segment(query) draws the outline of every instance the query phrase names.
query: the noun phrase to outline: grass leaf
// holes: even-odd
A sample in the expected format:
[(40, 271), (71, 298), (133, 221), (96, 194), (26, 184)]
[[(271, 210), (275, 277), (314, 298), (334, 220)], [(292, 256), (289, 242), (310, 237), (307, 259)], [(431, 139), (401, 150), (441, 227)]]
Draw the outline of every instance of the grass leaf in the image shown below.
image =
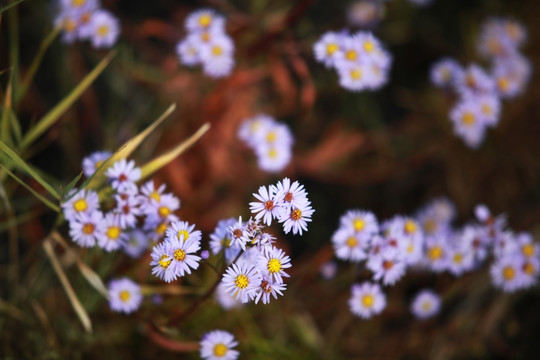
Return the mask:
[(201, 128), (189, 138), (167, 152), (152, 160), (146, 164), (141, 167), (141, 180), (148, 176), (152, 174), (173, 160), (194, 144), (197, 141), (208, 131), (210, 127), (210, 123), (205, 123)]
[(37, 181), (51, 194), (57, 199), (60, 199), (60, 196), (56, 190), (49, 184), (21, 158), (8, 146), (4, 142), (0, 141), (0, 150), (4, 152), (13, 161), (15, 165), (23, 170)]
[(0, 139), (5, 142), (11, 143), (10, 131), (9, 131), (11, 106), (12, 106), (12, 74), (11, 72), (9, 79), (4, 100), (4, 104), (1, 119), (1, 128)]
[(29, 130), (25, 135), (21, 144), (21, 149), (24, 150), (36, 139), (53, 125), (82, 94), (104, 70), (110, 62), (116, 53), (112, 52), (107, 56), (67, 95), (67, 96), (52, 109)]
[[(63, 198), (74, 188), (77, 183), (81, 178), (83, 174), (83, 172), (82, 172), (70, 182), (63, 191), (62, 194), (62, 198)], [(73, 195), (75, 195), (74, 193)]]
[(6, 11), (22, 2), (24, 0), (17, 0), (13, 2), (6, 5), (1, 8), (0, 9), (0, 14), (1, 14)]
[(59, 261), (55, 254), (51, 243), (51, 239), (47, 238), (43, 243), (44, 249), (52, 265), (54, 270), (58, 277), (64, 289), (73, 308), (80, 320), (84, 328), (88, 333), (92, 333), (92, 326), (91, 321), (86, 311), (83, 307), (81, 303), (75, 293), (64, 271), (61, 266)]
[(4, 171), (12, 177), (19, 183), (23, 186), (28, 190), (37, 198), (50, 208), (56, 212), (60, 212), (60, 208), (56, 205), (38, 193), (28, 185), (20, 179), (5, 167), (1, 164), (0, 163), (0, 167), (4, 169)]

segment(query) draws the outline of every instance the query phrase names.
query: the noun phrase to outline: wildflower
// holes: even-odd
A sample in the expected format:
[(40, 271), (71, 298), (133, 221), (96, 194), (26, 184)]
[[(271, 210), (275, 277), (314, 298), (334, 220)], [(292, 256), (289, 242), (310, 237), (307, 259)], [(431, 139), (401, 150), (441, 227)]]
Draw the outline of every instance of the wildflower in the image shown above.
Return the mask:
[(240, 216), (238, 222), (228, 227), (228, 230), (230, 238), (230, 245), (234, 247), (239, 247), (243, 249), (241, 250), (246, 250), (246, 244), (250, 242), (250, 239), (248, 235), (248, 232)]
[(348, 90), (355, 91), (361, 91), (367, 88), (370, 81), (369, 76), (373, 74), (370, 70), (369, 64), (365, 63), (355, 63), (350, 64), (344, 63), (338, 67), (339, 82), (342, 87)]
[(448, 255), (446, 239), (445, 234), (432, 237), (426, 238), (425, 255), (425, 261), (432, 271), (439, 272), (446, 270)]
[(163, 184), (156, 188), (156, 187), (153, 181), (152, 180), (147, 182), (139, 188), (142, 195), (141, 198), (146, 202), (150, 203), (154, 202), (159, 203), (161, 200), (161, 196), (163, 196), (166, 187), (165, 184)]
[(119, 223), (122, 228), (126, 228), (135, 227), (137, 223), (137, 216), (141, 215), (142, 211), (140, 207), (140, 197), (133, 195), (119, 194), (115, 196), (117, 204), (113, 211), (114, 213), (119, 215)]
[(497, 95), (504, 99), (508, 99), (513, 98), (522, 93), (524, 90), (531, 77), (531, 66), (530, 61), (519, 55), (515, 55), (509, 58), (501, 59), (496, 60), (493, 65), (492, 72), (495, 84), (495, 88)]
[(200, 243), (201, 239), (201, 230), (194, 230), (195, 225), (191, 225), (187, 222), (181, 221), (174, 221), (169, 227), (166, 232), (166, 237), (169, 239), (175, 239), (187, 241), (191, 241), (195, 243)]
[(67, 195), (68, 200), (61, 204), (64, 213), (64, 217), (69, 221), (75, 220), (77, 215), (85, 214), (89, 214), (99, 209), (99, 199), (98, 195), (95, 191), (89, 190), (84, 190), (72, 189)]
[(133, 281), (127, 278), (122, 278), (120, 279), (116, 279), (111, 281), (108, 288), (110, 297), (109, 303), (112, 310), (118, 312), (131, 313), (137, 310), (141, 304), (142, 298), (140, 287)]
[(454, 85), (458, 78), (462, 77), (462, 72), (463, 70), (459, 64), (453, 59), (449, 58), (445, 58), (436, 62), (431, 68), (430, 77), (433, 84), (440, 87), (448, 88)]
[(261, 281), (261, 277), (254, 265), (244, 262), (239, 265), (233, 264), (227, 268), (222, 280), (226, 288), (227, 292), (232, 294), (235, 298), (240, 300), (244, 303), (253, 300), (256, 295), (256, 292), (260, 285)]
[(295, 234), (300, 233), (301, 236), (303, 231), (307, 231), (307, 222), (311, 222), (311, 217), (315, 210), (309, 205), (309, 201), (304, 204), (300, 204), (298, 207), (292, 207), (290, 212), (284, 212), (279, 222), (282, 222), (284, 231), (287, 235), (292, 229), (292, 233)]
[(321, 265), (319, 269), (319, 272), (324, 279), (326, 280), (330, 280), (334, 278), (337, 272), (337, 266), (336, 262), (332, 261), (328, 261)]
[(73, 42), (77, 39), (79, 35), (78, 31), (79, 25), (79, 19), (76, 12), (67, 10), (69, 11), (61, 11), (56, 17), (54, 22), (56, 27), (60, 28), (62, 31), (62, 42), (69, 44)]
[(259, 168), (265, 171), (270, 172), (278, 172), (284, 169), (289, 163), (292, 157), (291, 147), (284, 144), (265, 144), (263, 143), (254, 150), (257, 156)]
[(261, 141), (264, 141), (267, 133), (267, 128), (273, 127), (276, 122), (276, 120), (270, 116), (265, 114), (259, 114), (251, 118), (244, 120), (240, 126), (238, 132), (238, 137), (252, 148), (254, 149), (257, 148)]
[(217, 15), (215, 11), (211, 9), (201, 9), (192, 13), (186, 18), (185, 23), (185, 27), (190, 33), (207, 31), (209, 29), (214, 29), (223, 32), (224, 30), (224, 23), (225, 21), (223, 17), (219, 15)]
[(277, 294), (283, 296), (283, 293), (286, 289), (286, 284), (274, 280), (270, 277), (263, 276), (261, 279), (261, 282), (257, 290), (256, 295), (254, 299), (255, 305), (262, 299), (263, 304), (268, 304), (272, 298), (277, 299)]
[(96, 48), (104, 48), (111, 47), (116, 41), (120, 32), (119, 25), (117, 18), (107, 11), (101, 10), (97, 10), (93, 15), (91, 21), (91, 26), (93, 30), (92, 39), (92, 45)]
[(362, 0), (360, 1), (356, 1), (351, 4), (347, 12), (347, 17), (350, 24), (357, 27), (370, 27), (376, 24), (380, 19), (382, 17), (383, 9), (382, 5), (377, 1), (373, 0)]
[(213, 330), (213, 331), (206, 333), (200, 343), (201, 348), (200, 353), (201, 358), (209, 360), (234, 360), (238, 358), (239, 352), (232, 349), (238, 345), (238, 344), (235, 340), (233, 335), (228, 332), (221, 330)]
[(348, 260), (352, 262), (358, 262), (367, 258), (366, 251), (368, 247), (368, 238), (363, 237), (354, 232), (348, 227), (340, 227), (332, 236), (332, 241), (336, 257), (343, 260)]
[(522, 258), (518, 255), (507, 255), (499, 258), (492, 264), (490, 270), (492, 281), (496, 287), (502, 288), (503, 291), (508, 292), (512, 292), (517, 290), (522, 286), (523, 278), (523, 274), (522, 269), (523, 265)]
[(478, 263), (484, 261), (488, 254), (488, 245), (487, 239), (484, 235), (484, 231), (483, 227), (476, 225), (472, 225), (470, 224), (463, 227), (457, 236), (462, 244), (471, 251), (475, 262)]
[(276, 185), (276, 198), (280, 201), (281, 199), (288, 208), (293, 207), (297, 207), (301, 206), (307, 202), (307, 193), (302, 185), (297, 181), (292, 182), (289, 178), (286, 177), (280, 181)]
[(399, 260), (397, 254), (391, 251), (382, 251), (379, 256), (375, 256), (370, 258), (367, 264), (368, 268), (374, 273), (374, 280), (382, 280), (384, 285), (394, 285), (400, 278), (404, 276), (406, 266), (404, 262)]
[(165, 280), (167, 270), (172, 262), (173, 258), (172, 254), (170, 254), (169, 247), (166, 243), (159, 243), (153, 247), (151, 255), (152, 260), (150, 265), (153, 266), (152, 273), (162, 280)]
[(270, 185), (268, 189), (264, 186), (260, 186), (258, 194), (252, 194), (260, 202), (250, 202), (250, 208), (251, 212), (256, 214), (255, 219), (263, 219), (263, 223), (267, 225), (271, 225), (272, 219), (276, 219), (281, 209), (281, 202), (276, 199), (275, 193), (277, 189), (274, 185)]
[(279, 284), (283, 283), (283, 277), (289, 277), (289, 275), (283, 270), (291, 267), (290, 260), (289, 256), (286, 255), (284, 251), (278, 248), (272, 246), (270, 247), (266, 247), (260, 254), (258, 258), (257, 265), (261, 273), (265, 274), (269, 280), (272, 280)]
[(213, 254), (216, 255), (220, 253), (224, 248), (224, 252), (226, 260), (229, 263), (234, 260), (241, 250), (240, 247), (231, 247), (231, 239), (229, 233), (228, 228), (235, 225), (236, 221), (234, 218), (228, 218), (230, 219), (220, 220), (218, 223), (214, 231), (210, 236), (210, 244), (209, 244)]
[(196, 37), (188, 36), (177, 44), (176, 48), (176, 52), (182, 64), (188, 66), (193, 66), (197, 65), (201, 62), (200, 53), (200, 46)]
[(123, 229), (120, 224), (120, 216), (117, 214), (111, 213), (106, 214), (104, 219), (105, 227), (105, 231), (103, 234), (99, 234), (98, 239), (98, 246), (102, 248), (108, 252), (119, 249), (124, 246), (127, 239), (127, 233)]
[(447, 267), (450, 272), (455, 276), (459, 276), (465, 272), (469, 271), (475, 266), (474, 259), (474, 253), (470, 247), (465, 243), (459, 243), (451, 247), (450, 245), (447, 251), (447, 260), (448, 262)]
[(440, 297), (434, 292), (430, 290), (423, 290), (417, 294), (413, 300), (411, 306), (411, 311), (417, 318), (421, 319), (425, 319), (431, 317), (435, 315), (439, 312), (441, 303)]
[(472, 148), (476, 148), (480, 145), (484, 138), (485, 132), (485, 123), (482, 122), (481, 109), (479, 109), (478, 103), (471, 101), (464, 101), (457, 104), (450, 112), (450, 118), (454, 125), (454, 132), (463, 139), (467, 146)]
[(121, 159), (113, 164), (106, 172), (106, 176), (111, 180), (111, 184), (114, 189), (117, 189), (121, 183), (126, 182), (131, 182), (133, 183), (139, 180), (141, 176), (141, 170), (135, 166), (135, 162), (132, 160), (128, 162), (126, 159)]
[(148, 243), (149, 239), (146, 233), (138, 229), (135, 229), (128, 234), (128, 238), (124, 245), (124, 252), (133, 258), (138, 258), (145, 252), (148, 247)]
[(74, 220), (69, 222), (70, 230), (70, 236), (74, 242), (83, 247), (91, 247), (95, 245), (98, 237), (104, 233), (105, 229), (102, 213), (98, 210), (88, 213), (81, 213), (76, 215)]
[(106, 151), (99, 151), (91, 154), (83, 159), (82, 165), (84, 176), (88, 177), (92, 176), (97, 169), (102, 165), (104, 161), (108, 159), (113, 153)]
[(199, 266), (200, 256), (192, 254), (200, 250), (200, 243), (194, 238), (170, 236), (166, 238), (165, 242), (167, 254), (171, 261), (166, 268), (164, 280), (170, 282), (186, 274), (191, 274), (191, 269), (196, 270)]
[(226, 76), (230, 74), (235, 63), (233, 58), (234, 44), (230, 38), (224, 34), (213, 36), (211, 41), (208, 42), (205, 46), (201, 46), (199, 52), (199, 57), (203, 65), (203, 69), (204, 73), (212, 77), (218, 78)]
[(352, 313), (365, 319), (367, 319), (383, 311), (386, 305), (386, 298), (379, 285), (374, 283), (365, 282), (361, 284), (353, 284), (351, 288), (352, 295), (348, 302), (349, 303), (349, 307)]
[(342, 37), (342, 35), (338, 33), (332, 32), (328, 32), (323, 34), (319, 40), (314, 44), (313, 48), (315, 55), (316, 60), (323, 63), (326, 67), (331, 67), (335, 66), (336, 59), (340, 57)]
[(460, 73), (456, 80), (455, 85), (459, 93), (463, 96), (489, 94), (493, 92), (495, 86), (494, 79), (477, 64), (471, 64)]

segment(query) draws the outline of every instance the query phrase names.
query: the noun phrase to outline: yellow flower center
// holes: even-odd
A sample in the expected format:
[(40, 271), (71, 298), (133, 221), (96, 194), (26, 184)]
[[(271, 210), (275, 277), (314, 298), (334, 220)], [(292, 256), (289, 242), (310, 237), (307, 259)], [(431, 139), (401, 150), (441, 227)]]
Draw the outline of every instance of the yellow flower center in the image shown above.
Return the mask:
[(510, 266), (507, 266), (503, 268), (503, 270), (502, 274), (504, 279), (507, 280), (512, 280), (515, 276), (515, 272), (514, 268)]
[(249, 284), (249, 278), (245, 275), (241, 274), (243, 275), (238, 275), (235, 280), (235, 283), (236, 287), (243, 289), (247, 287)]
[(411, 243), (410, 243), (407, 248), (407, 252), (410, 253), (412, 253), (414, 250), (414, 245)]
[(364, 44), (364, 50), (369, 53), (373, 51), (374, 51), (375, 47), (373, 43), (374, 42), (368, 41), (367, 40)]
[(276, 158), (278, 154), (276, 149), (272, 148), (268, 151), (268, 156), (271, 158)]
[(292, 220), (297, 221), (302, 217), (302, 213), (300, 209), (296, 209), (292, 211), (290, 217)]
[(330, 56), (335, 53), (335, 52), (339, 50), (339, 46), (338, 45), (334, 43), (331, 43), (326, 46), (326, 52), (328, 56)]
[(359, 68), (355, 68), (350, 71), (350, 75), (352, 79), (357, 80), (361, 79), (363, 74), (361, 69)]
[(268, 142), (274, 142), (276, 140), (277, 136), (277, 135), (274, 131), (270, 131), (267, 135), (266, 139), (267, 139)]
[(493, 110), (491, 106), (487, 104), (483, 104), (485, 105), (482, 105), (482, 112), (486, 115), (488, 116), (492, 114), (493, 112)]
[(423, 302), (423, 303), (421, 307), (424, 312), (425, 312), (429, 311), (432, 307), (432, 306), (431, 302), (427, 301)]
[(440, 70), (440, 74), (442, 78), (446, 81), (449, 81), (451, 77), (451, 73), (449, 69), (447, 68), (443, 68)]
[(354, 237), (350, 236), (352, 237), (347, 238), (347, 239), (346, 243), (348, 247), (353, 248), (357, 246), (358, 244), (358, 240)]
[(411, 220), (408, 220), (405, 222), (404, 229), (407, 234), (414, 234), (417, 230), (417, 226), (415, 222)]
[(112, 226), (108, 228), (106, 234), (110, 240), (116, 240), (120, 235), (121, 231), (119, 227), (115, 226)]
[(427, 254), (429, 259), (432, 261), (435, 261), (439, 259), (443, 256), (443, 251), (441, 247), (439, 246), (434, 246), (429, 249)]
[(437, 224), (435, 220), (433, 219), (426, 219), (423, 224), (424, 231), (429, 234), (433, 234), (435, 231), (437, 227)]
[(204, 14), (199, 17), (199, 25), (203, 27), (207, 27), (211, 24), (212, 20), (212, 16), (208, 14)]
[(354, 61), (356, 60), (358, 55), (356, 51), (354, 50), (348, 50), (345, 54), (346, 59), (350, 61)]
[(461, 264), (463, 259), (463, 255), (458, 253), (453, 256), (453, 261), (458, 264)]
[(531, 244), (527, 244), (522, 246), (522, 252), (526, 257), (530, 257), (533, 256), (534, 252), (534, 246)]
[(500, 77), (499, 79), (498, 77), (497, 84), (498, 88), (502, 91), (507, 91), (509, 87), (509, 82), (508, 78), (504, 77)]
[(76, 7), (78, 7), (83, 6), (86, 2), (86, 0), (72, 0), (72, 5)]
[(475, 117), (472, 113), (468, 112), (465, 112), (462, 117), (462, 123), (466, 125), (473, 125), (475, 122)]
[(365, 307), (370, 308), (372, 307), (374, 302), (374, 298), (373, 295), (369, 294), (362, 296), (362, 303)]
[(106, 36), (109, 32), (109, 27), (106, 25), (102, 25), (98, 27), (97, 32), (98, 36), (102, 37)]
[(82, 212), (86, 210), (87, 210), (88, 206), (86, 200), (83, 198), (74, 202), (73, 207), (77, 212)]
[(119, 295), (120, 299), (124, 302), (126, 302), (130, 299), (131, 295), (129, 291), (125, 290), (124, 290), (119, 293)]
[(167, 228), (167, 224), (165, 223), (161, 223), (155, 228), (155, 232), (158, 234), (163, 235), (165, 232)]
[(168, 207), (162, 206), (163, 207), (159, 207), (158, 212), (160, 216), (164, 218), (168, 216), (169, 215), (171, 211)]
[(207, 32), (205, 32), (201, 34), (201, 40), (205, 42), (211, 41), (210, 40), (210, 34)]
[(358, 218), (354, 220), (353, 224), (355, 231), (360, 232), (358, 231), (362, 231), (365, 227), (365, 221), (363, 219), (359, 218)]
[(214, 356), (221, 357), (222, 357), (226, 354), (227, 350), (227, 346), (222, 343), (218, 343), (218, 344), (214, 346), (213, 352)]
[(167, 269), (170, 264), (173, 261), (171, 260), (164, 260), (168, 258), (168, 256), (166, 255), (162, 255), (160, 259), (160, 261), (158, 261), (158, 263), (162, 268)]
[(66, 32), (73, 32), (75, 29), (76, 31), (77, 26), (76, 22), (71, 19), (67, 19), (63, 21), (63, 27)]
[(180, 240), (181, 238), (182, 235), (185, 242), (186, 241), (187, 241), (189, 237), (189, 233), (185, 230), (182, 230), (178, 231), (177, 235)]
[(223, 49), (219, 46), (213, 46), (212, 49), (212, 53), (214, 56), (218, 56), (222, 55), (223, 51)]
[(524, 264), (523, 269), (524, 272), (529, 275), (533, 275), (535, 271), (535, 268), (533, 264), (528, 262)]
[(281, 264), (279, 260), (274, 258), (275, 259), (270, 259), (267, 265), (267, 268), (270, 273), (276, 273), (280, 271), (281, 269)]
[(93, 233), (95, 229), (95, 225), (90, 223), (88, 223), (84, 225), (82, 229), (84, 233), (88, 235)]
[(149, 196), (150, 199), (153, 199), (157, 201), (158, 203), (160, 200), (160, 196), (158, 192), (157, 191), (153, 191)]
[(186, 257), (186, 253), (185, 251), (181, 249), (178, 249), (174, 251), (174, 258), (179, 261), (184, 261), (185, 257)]

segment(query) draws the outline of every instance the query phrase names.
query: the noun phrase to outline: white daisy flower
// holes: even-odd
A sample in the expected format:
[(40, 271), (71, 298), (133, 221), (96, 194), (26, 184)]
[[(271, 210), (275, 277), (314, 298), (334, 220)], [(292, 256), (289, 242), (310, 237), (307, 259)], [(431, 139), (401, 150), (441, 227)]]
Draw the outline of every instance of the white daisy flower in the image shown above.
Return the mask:
[(126, 159), (121, 159), (113, 164), (106, 172), (106, 176), (110, 179), (113, 189), (117, 189), (121, 183), (126, 182), (136, 183), (140, 179), (141, 175), (141, 169), (135, 166), (135, 162), (132, 160), (128, 162)]
[(335, 253), (337, 258), (354, 262), (359, 262), (367, 258), (368, 238), (359, 236), (348, 227), (340, 227), (332, 236), (332, 241)]
[(342, 35), (338, 33), (332, 32), (328, 32), (323, 34), (319, 40), (314, 44), (313, 48), (315, 55), (316, 60), (323, 63), (327, 67), (331, 67), (335, 66), (335, 62), (339, 55), (341, 48)]
[(152, 260), (149, 264), (153, 267), (152, 274), (156, 275), (159, 279), (165, 280), (166, 273), (173, 259), (173, 255), (169, 253), (167, 244), (163, 243), (159, 243), (153, 247), (151, 255)]
[(257, 156), (258, 164), (259, 168), (267, 172), (277, 172), (281, 171), (290, 163), (292, 156), (292, 152), (290, 146), (281, 143), (275, 144), (260, 143), (257, 148), (254, 149)]
[(259, 202), (250, 202), (250, 209), (252, 213), (256, 214), (255, 219), (261, 219), (262, 217), (264, 223), (268, 226), (271, 225), (272, 219), (277, 219), (281, 210), (280, 208), (283, 202), (278, 200), (275, 193), (277, 189), (274, 185), (270, 185), (268, 189), (264, 186), (260, 186), (258, 194), (254, 193), (253, 195)]
[(70, 229), (69, 233), (73, 241), (82, 247), (91, 247), (96, 245), (97, 238), (105, 232), (105, 224), (103, 220), (103, 216), (101, 212), (97, 210), (89, 213), (82, 213), (75, 216), (75, 219), (69, 222)]
[(268, 246), (263, 249), (260, 253), (257, 261), (257, 265), (262, 274), (266, 274), (267, 278), (276, 282), (279, 284), (283, 283), (283, 277), (289, 277), (289, 275), (283, 270), (291, 267), (290, 259), (283, 250), (279, 249), (274, 246)]
[(283, 213), (279, 222), (283, 224), (283, 229), (286, 234), (292, 230), (292, 233), (295, 234), (300, 233), (301, 236), (303, 231), (307, 231), (307, 222), (311, 222), (311, 217), (315, 210), (308, 204), (310, 203), (306, 203), (303, 205), (300, 204), (298, 207), (292, 207), (290, 212)]
[(235, 298), (240, 300), (244, 303), (253, 300), (261, 283), (261, 276), (254, 265), (243, 261), (240, 265), (233, 264), (227, 268), (222, 280), (228, 293), (232, 294)]
[(67, 221), (71, 221), (75, 220), (76, 216), (82, 214), (89, 214), (99, 209), (99, 199), (98, 195), (95, 191), (89, 190), (84, 190), (72, 189), (67, 195), (68, 200), (62, 203), (61, 207), (62, 207), (65, 217)]
[(144, 202), (149, 203), (155, 202), (159, 203), (163, 195), (166, 188), (165, 184), (163, 184), (158, 187), (157, 188), (152, 179), (140, 187), (141, 196), (144, 200)]
[(243, 249), (241, 250), (246, 250), (246, 244), (251, 242), (248, 232), (240, 216), (238, 222), (228, 227), (230, 242), (231, 247), (238, 247)]
[(201, 348), (200, 353), (201, 358), (208, 360), (235, 360), (239, 357), (239, 352), (232, 349), (238, 345), (238, 344), (235, 340), (233, 335), (228, 332), (221, 330), (213, 330), (213, 331), (206, 333), (200, 343)]
[(224, 26), (225, 22), (224, 18), (216, 13), (213, 9), (200, 9), (188, 15), (185, 21), (185, 26), (188, 32), (200, 32), (205, 31), (212, 28), (218, 31), (224, 32), (225, 30)]
[(457, 61), (453, 59), (449, 58), (445, 58), (440, 60), (433, 64), (430, 74), (431, 82), (435, 85), (439, 87), (448, 88), (454, 85), (457, 79), (462, 76), (461, 74), (463, 70)]
[(62, 29), (62, 41), (67, 44), (73, 43), (77, 39), (79, 35), (79, 31), (78, 31), (80, 23), (79, 15), (77, 12), (69, 10), (65, 10), (60, 12), (57, 16), (54, 21), (56, 27)]
[(233, 58), (234, 48), (234, 43), (227, 35), (223, 34), (219, 36), (212, 36), (212, 40), (200, 47), (199, 56), (202, 63), (204, 73), (210, 76), (218, 78), (229, 75), (230, 74), (235, 63)]
[(268, 115), (264, 114), (259, 114), (251, 118), (244, 120), (240, 126), (238, 132), (238, 137), (252, 148), (254, 149), (258, 147), (259, 143), (264, 140), (266, 129), (273, 126), (276, 122), (275, 119)]
[(194, 239), (185, 239), (182, 237), (179, 239), (175, 237), (168, 237), (165, 241), (167, 248), (167, 253), (172, 260), (165, 272), (165, 281), (170, 282), (177, 279), (177, 277), (181, 277), (186, 274), (191, 274), (191, 269), (196, 270), (199, 266), (200, 257), (192, 254), (200, 250), (200, 242)]
[(411, 311), (417, 318), (421, 319), (425, 319), (431, 317), (435, 315), (439, 312), (441, 304), (441, 300), (439, 296), (434, 292), (430, 290), (423, 290), (417, 294), (411, 304)]
[(454, 132), (464, 141), (466, 145), (472, 148), (477, 148), (482, 142), (484, 138), (486, 125), (483, 121), (483, 118), (481, 114), (481, 110), (478, 103), (473, 101), (463, 101), (456, 104), (451, 110), (449, 115), (450, 119), (454, 125)]
[(523, 263), (521, 255), (508, 255), (503, 257), (496, 259), (494, 263), (491, 265), (490, 270), (492, 281), (496, 287), (500, 288), (505, 292), (513, 292), (517, 290), (522, 286), (523, 278), (523, 273), (522, 271)]
[(104, 219), (105, 227), (105, 231), (103, 234), (99, 234), (98, 239), (98, 246), (102, 248), (108, 252), (112, 251), (117, 250), (124, 246), (128, 238), (127, 233), (123, 229), (120, 224), (120, 216), (117, 214), (109, 213), (106, 214)]
[(345, 214), (340, 217), (340, 227), (343, 227), (349, 229), (353, 232), (360, 238), (366, 240), (370, 238), (379, 231), (379, 225), (375, 215), (371, 212), (363, 210), (348, 210)]
[(277, 300), (277, 295), (283, 296), (283, 293), (286, 289), (286, 284), (274, 281), (269, 277), (263, 276), (259, 288), (257, 289), (257, 293), (254, 299), (256, 305), (262, 299), (263, 304), (267, 304), (270, 303), (272, 297)]
[(92, 176), (97, 169), (102, 165), (104, 161), (108, 159), (112, 154), (111, 152), (107, 151), (99, 151), (91, 154), (83, 159), (82, 165), (84, 176), (88, 177)]
[(109, 12), (104, 10), (99, 10), (94, 12), (91, 20), (92, 34), (92, 39), (91, 37), (92, 45), (96, 48), (100, 48), (109, 47), (113, 46), (117, 39), (119, 35), (120, 29), (118, 19)]
[(374, 273), (374, 280), (382, 280), (383, 285), (393, 285), (405, 275), (406, 264), (398, 258), (394, 252), (388, 251), (382, 251), (379, 256), (371, 257), (367, 263), (367, 267)]
[(303, 205), (308, 201), (307, 197), (307, 193), (303, 186), (298, 181), (294, 181), (292, 184), (290, 179), (287, 177), (280, 181), (276, 185), (276, 198), (283, 201), (288, 207), (298, 207)]
[(117, 312), (130, 313), (136, 311), (139, 307), (143, 298), (139, 286), (131, 280), (127, 278), (118, 279), (112, 280), (109, 284), (108, 290), (110, 295), (109, 304), (112, 310)]
[(449, 247), (447, 251), (447, 262), (448, 260), (447, 268), (453, 275), (458, 276), (462, 275), (464, 273), (473, 269), (475, 265), (474, 258), (474, 253), (472, 249), (468, 246), (463, 243)]
[(134, 195), (120, 194), (115, 196), (117, 202), (116, 206), (112, 212), (119, 215), (119, 224), (123, 229), (128, 228), (132, 228), (136, 226), (138, 219), (136, 218), (142, 214), (142, 210), (140, 207), (140, 198)]
[(446, 236), (442, 235), (440, 236), (426, 238), (425, 255), (425, 260), (427, 264), (433, 271), (437, 272), (441, 272), (445, 270), (448, 262), (448, 246), (446, 242)]
[(169, 227), (166, 232), (166, 238), (170, 240), (176, 239), (177, 240), (182, 240), (186, 242), (188, 241), (199, 244), (201, 240), (202, 234), (200, 230), (194, 230), (195, 224), (190, 225), (188, 222), (182, 221), (174, 221)]
[(365, 282), (361, 284), (353, 284), (351, 288), (352, 295), (348, 302), (349, 303), (349, 307), (352, 313), (365, 319), (367, 319), (382, 312), (386, 305), (386, 298), (379, 285), (375, 283)]
[(177, 44), (176, 48), (176, 52), (182, 64), (188, 66), (193, 66), (197, 65), (201, 62), (200, 51), (200, 44), (197, 38), (190, 36), (188, 36)]

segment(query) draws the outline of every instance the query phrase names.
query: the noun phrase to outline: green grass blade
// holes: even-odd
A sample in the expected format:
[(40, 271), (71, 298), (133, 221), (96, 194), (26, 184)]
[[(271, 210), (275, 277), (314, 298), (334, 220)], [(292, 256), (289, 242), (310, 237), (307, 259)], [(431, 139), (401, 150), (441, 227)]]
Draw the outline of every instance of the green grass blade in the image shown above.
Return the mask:
[(28, 190), (37, 198), (50, 208), (56, 212), (60, 212), (60, 208), (56, 205), (38, 193), (33, 189), (5, 167), (1, 164), (0, 163), (0, 167), (4, 169), (4, 171), (12, 177), (19, 183), (23, 186)]
[(0, 14), (1, 14), (6, 11), (22, 2), (24, 0), (17, 0), (0, 8)]
[(12, 109), (10, 112), (10, 117), (9, 115), (11, 126), (12, 132), (16, 142), (16, 144), (19, 144), (22, 140), (22, 132), (21, 128), (20, 123)]
[(208, 131), (210, 127), (210, 123), (205, 123), (198, 131), (189, 138), (167, 152), (152, 160), (143, 166), (141, 168), (141, 180), (148, 176), (152, 174), (170, 162), (194, 144), (198, 140)]
[(10, 119), (10, 115), (12, 103), (12, 73), (11, 73), (8, 84), (6, 90), (5, 98), (4, 99), (4, 103), (1, 120), (1, 130), (0, 139), (5, 142), (11, 143), (10, 130), (9, 131)]
[(29, 130), (23, 138), (21, 145), (21, 150), (25, 149), (35, 140), (55, 123), (82, 94), (104, 70), (110, 62), (116, 53), (112, 52), (107, 56), (67, 95), (67, 96), (44, 116), (36, 125)]
[(55, 27), (47, 36), (40, 45), (38, 52), (34, 58), (25, 77), (22, 82), (20, 89), (16, 95), (16, 99), (15, 103), (18, 104), (25, 95), (42, 61), (46, 51), (58, 35), (60, 31), (60, 27)]
[(4, 152), (14, 163), (15, 165), (23, 170), (37, 181), (52, 195), (57, 199), (60, 199), (60, 196), (56, 190), (49, 184), (21, 158), (8, 146), (4, 142), (0, 141), (0, 150)]
[[(81, 178), (83, 174), (83, 172), (82, 172), (70, 182), (62, 192), (62, 198), (63, 198), (74, 188), (77, 183)], [(73, 195), (75, 195), (74, 193)]]

